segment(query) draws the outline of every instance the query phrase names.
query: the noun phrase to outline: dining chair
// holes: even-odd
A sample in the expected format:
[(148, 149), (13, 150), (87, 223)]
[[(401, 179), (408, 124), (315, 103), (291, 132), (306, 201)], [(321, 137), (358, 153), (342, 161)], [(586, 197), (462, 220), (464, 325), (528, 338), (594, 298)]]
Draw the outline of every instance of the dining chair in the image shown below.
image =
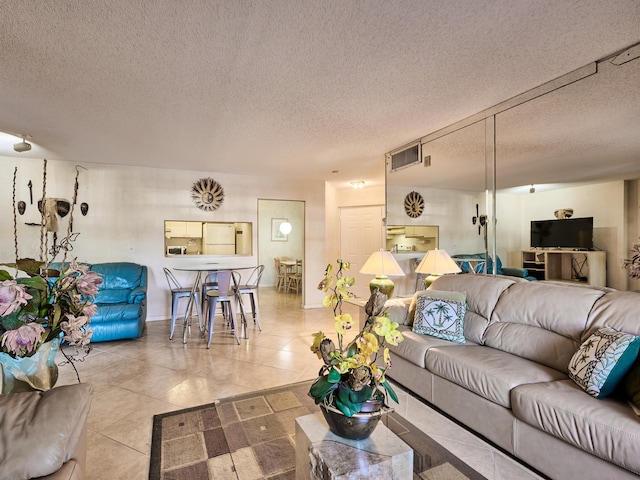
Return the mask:
[(286, 282), (286, 266), (281, 264), (281, 260), (278, 256), (275, 259), (275, 265), (277, 281), (276, 282), (276, 289), (279, 293), (282, 287), (286, 291), (287, 286), (285, 282)]
[[(182, 287), (178, 280), (168, 268), (164, 267), (163, 269), (171, 292), (172, 300), (170, 334), (170, 341), (173, 337), (178, 311), (179, 302), (181, 298), (190, 298), (192, 292), (192, 288)], [(201, 332), (203, 328), (200, 317), (201, 312), (200, 308), (199, 295), (198, 291), (195, 291), (194, 296), (194, 300), (196, 308), (196, 313), (200, 330)], [(187, 321), (187, 327), (190, 327), (190, 321)], [(185, 317), (189, 314), (185, 311)]]
[(236, 306), (236, 294), (235, 287), (239, 282), (239, 273), (231, 270), (223, 270), (217, 272), (217, 277), (218, 289), (211, 289), (207, 291), (208, 313), (207, 327), (208, 333), (207, 348), (210, 348), (211, 339), (214, 333), (214, 322), (217, 304), (226, 305), (227, 316), (224, 317), (231, 327), (238, 345), (240, 342), (238, 331), (238, 323), (235, 318)]
[(302, 280), (302, 260), (297, 260), (295, 266), (292, 270), (288, 275), (288, 282), (287, 291), (295, 291), (296, 294), (301, 292)]
[[(261, 332), (261, 327), (259, 317), (258, 290), (260, 281), (265, 267), (264, 265), (260, 265), (251, 270), (251, 271), (248, 275), (246, 281), (243, 281), (242, 276), (236, 291), (240, 302), (242, 302), (242, 295), (248, 295), (250, 300), (253, 320)], [(246, 335), (246, 316), (243, 320), (245, 325), (245, 337)], [(242, 314), (244, 318), (244, 309), (242, 309)]]
[[(202, 292), (201, 297), (201, 311), (204, 318), (207, 318), (208, 313), (208, 309), (207, 292), (210, 290), (214, 290), (218, 289), (217, 272), (211, 272), (206, 276), (201, 288)], [(223, 315), (224, 313), (224, 303), (223, 306)]]

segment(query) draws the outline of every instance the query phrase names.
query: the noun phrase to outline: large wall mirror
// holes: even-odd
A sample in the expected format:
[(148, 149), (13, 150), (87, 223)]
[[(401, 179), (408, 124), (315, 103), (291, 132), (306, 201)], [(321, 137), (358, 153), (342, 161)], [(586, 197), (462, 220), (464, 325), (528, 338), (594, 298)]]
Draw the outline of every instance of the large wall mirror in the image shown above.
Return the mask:
[[(403, 223), (402, 197), (413, 190), (420, 191), (426, 199), (424, 214), (410, 222), (439, 226), (440, 247), (452, 255), (485, 251), (498, 254), (504, 266), (522, 267), (524, 252), (530, 249), (531, 221), (556, 219), (555, 210), (573, 209), (573, 217), (593, 217), (594, 250), (603, 252), (606, 257), (606, 285), (621, 290), (640, 288), (620, 266), (621, 259), (627, 257), (630, 244), (638, 238), (640, 158), (640, 138), (637, 127), (640, 109), (640, 58), (623, 63), (608, 59), (587, 66), (564, 77), (426, 137), (422, 138), (422, 157), (430, 156), (431, 166), (420, 164), (387, 174), (387, 224)], [(587, 256), (580, 252), (571, 259), (561, 280), (581, 282), (589, 273), (573, 271)], [(471, 219), (487, 214), (486, 235)]]
[(166, 220), (164, 224), (165, 248), (165, 256), (198, 255), (252, 255), (253, 236), (251, 223), (243, 222), (206, 222)]

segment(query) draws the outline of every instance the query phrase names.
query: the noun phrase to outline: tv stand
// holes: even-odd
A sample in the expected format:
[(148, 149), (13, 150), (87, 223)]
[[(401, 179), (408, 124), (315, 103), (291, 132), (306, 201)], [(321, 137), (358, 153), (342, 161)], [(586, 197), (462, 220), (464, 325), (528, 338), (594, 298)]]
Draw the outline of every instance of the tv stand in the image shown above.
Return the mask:
[(541, 280), (550, 280), (584, 284), (602, 287), (606, 286), (606, 252), (602, 251), (578, 250), (547, 250), (533, 249), (522, 251), (522, 267), (528, 270), (529, 275)]

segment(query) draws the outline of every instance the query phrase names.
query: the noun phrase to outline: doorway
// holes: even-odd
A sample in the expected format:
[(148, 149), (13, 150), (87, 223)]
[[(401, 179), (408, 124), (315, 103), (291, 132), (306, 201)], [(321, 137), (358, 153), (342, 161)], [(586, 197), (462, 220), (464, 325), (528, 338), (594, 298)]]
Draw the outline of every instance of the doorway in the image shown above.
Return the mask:
[[(258, 199), (258, 264), (266, 265), (260, 285), (275, 288), (277, 280), (277, 276), (275, 268), (275, 258), (285, 256), (297, 260), (303, 260), (303, 280), (305, 267), (304, 256), (305, 228), (305, 201)], [(287, 235), (280, 230), (280, 225), (284, 222), (291, 224), (291, 230)], [(302, 286), (301, 304), (304, 297), (304, 280)]]

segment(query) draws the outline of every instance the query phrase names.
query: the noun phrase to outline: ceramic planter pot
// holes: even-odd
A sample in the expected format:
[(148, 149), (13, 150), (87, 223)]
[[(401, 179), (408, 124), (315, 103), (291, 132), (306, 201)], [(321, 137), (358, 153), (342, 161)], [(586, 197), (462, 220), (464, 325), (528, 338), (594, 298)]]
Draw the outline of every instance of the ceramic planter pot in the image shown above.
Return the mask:
[(55, 361), (55, 356), (59, 348), (60, 340), (57, 338), (49, 342), (44, 343), (32, 357), (14, 358), (4, 352), (0, 352), (1, 394), (13, 393), (37, 390), (44, 391), (48, 390), (54, 386), (58, 378), (58, 367)]
[(360, 413), (355, 414), (351, 417), (345, 416), (339, 409), (320, 403), (321, 410), (331, 432), (338, 436), (352, 440), (360, 440), (368, 438), (374, 431), (382, 415), (387, 413), (392, 409), (384, 409), (381, 401), (377, 400), (372, 400), (364, 403)]

